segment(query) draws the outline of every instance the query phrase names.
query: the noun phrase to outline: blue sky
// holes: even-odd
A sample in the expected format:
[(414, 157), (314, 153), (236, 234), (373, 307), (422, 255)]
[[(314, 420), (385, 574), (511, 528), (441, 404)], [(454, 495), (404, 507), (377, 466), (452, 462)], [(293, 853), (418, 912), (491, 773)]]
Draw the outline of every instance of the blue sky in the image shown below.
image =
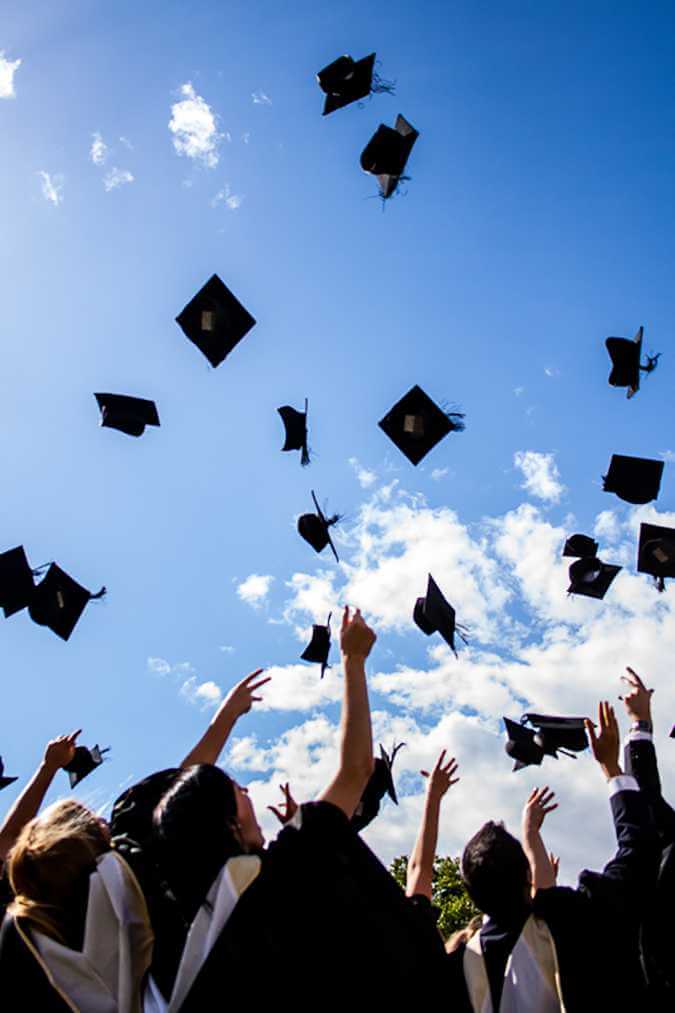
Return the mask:
[[(53, 559), (93, 591), (106, 584), (109, 597), (89, 606), (67, 645), (21, 615), (2, 624), (4, 700), (0, 747), (9, 772), (27, 779), (49, 737), (82, 725), (84, 742), (113, 746), (108, 763), (82, 786), (82, 797), (103, 805), (129, 780), (180, 759), (211, 714), (188, 697), (210, 681), (224, 691), (254, 667), (276, 665), (274, 706), (245, 718), (233, 761), (266, 804), (284, 774), (312, 793), (334, 764), (336, 666), (316, 691), (318, 668), (296, 669), (305, 630), (345, 597), (364, 608), (381, 634), (370, 668), (378, 733), (407, 735), (410, 751), (400, 754), (405, 803), (371, 832), (383, 856), (410, 848), (422, 789), (413, 772), (446, 742), (466, 765), (461, 826), (449, 819), (441, 843), (451, 850), (494, 809), (511, 821), (534, 778), (511, 779), (498, 735), (501, 712), (585, 708), (614, 687), (622, 663), (650, 666), (665, 727), (675, 711), (666, 647), (675, 642), (672, 590), (657, 599), (649, 583), (631, 575), (640, 514), (601, 491), (601, 478), (613, 452), (666, 458), (673, 453), (671, 340), (675, 249), (673, 11), (669, 4), (395, 3), (311, 3), (117, 2), (7, 2), (3, 4), (0, 50), (16, 67), (0, 107), (2, 374), (2, 549), (23, 543), (34, 565)], [(217, 371), (183, 337), (173, 318), (215, 270), (259, 322)], [(384, 437), (376, 423), (413, 383), (467, 411), (467, 431), (450, 436), (415, 470)], [(605, 556), (628, 565), (605, 604), (569, 601), (559, 550), (565, 530), (591, 531), (598, 524)], [(397, 91), (324, 118), (314, 73), (344, 51), (358, 57), (374, 50)], [(412, 179), (382, 213), (374, 180), (359, 171), (359, 154), (380, 121), (392, 124), (399, 111), (421, 132), (407, 168)], [(430, 570), (475, 634), (459, 662), (412, 627), (409, 615)], [(645, 325), (645, 349), (664, 352), (659, 369), (631, 403), (607, 385), (606, 335), (630, 335)], [(97, 389), (156, 399), (163, 426), (135, 440), (97, 426)], [(341, 568), (314, 554), (295, 532), (295, 517), (309, 508), (311, 490), (341, 513)], [(603, 805), (587, 793), (584, 759), (555, 769), (568, 810), (588, 815), (593, 827), (587, 850), (600, 860), (608, 847)], [(284, 438), (276, 407), (310, 400), (312, 466), (278, 452)], [(214, 119), (194, 157), (176, 150), (169, 122), (186, 100)], [(272, 578), (254, 606), (237, 591), (252, 574)], [(673, 509), (672, 465), (667, 465), (657, 509)], [(98, 135), (104, 145), (96, 165), (90, 152)]]

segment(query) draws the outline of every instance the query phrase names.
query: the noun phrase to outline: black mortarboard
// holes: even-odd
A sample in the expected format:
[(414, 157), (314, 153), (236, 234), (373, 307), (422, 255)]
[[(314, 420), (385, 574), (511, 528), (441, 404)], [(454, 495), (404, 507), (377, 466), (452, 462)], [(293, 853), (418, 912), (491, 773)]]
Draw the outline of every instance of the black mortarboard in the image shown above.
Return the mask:
[(68, 773), (70, 782), (71, 790), (103, 762), (103, 755), (110, 750), (106, 749), (101, 750), (97, 744), (91, 748), (80, 746), (76, 746), (73, 758), (63, 769)]
[(85, 607), (90, 600), (101, 598), (107, 589), (103, 588), (97, 593), (93, 594), (79, 584), (56, 564), (52, 562), (45, 576), (35, 588), (29, 607), (29, 614), (35, 623), (47, 626), (62, 639), (68, 640)]
[(288, 405), (283, 406), (277, 409), (285, 428), (285, 441), (282, 451), (301, 450), (301, 466), (309, 465), (310, 460), (307, 443), (308, 437), (307, 425), (308, 411), (308, 400), (305, 398), (305, 411), (301, 412)]
[(541, 746), (535, 742), (535, 734), (533, 730), (505, 717), (503, 719), (507, 736), (507, 742), (505, 748), (506, 753), (515, 761), (513, 770), (516, 771), (530, 765), (541, 765), (544, 756), (544, 752)]
[(414, 144), (419, 134), (403, 116), (398, 114), (394, 129), (381, 123), (361, 154), (360, 164), (363, 170), (378, 177), (381, 197), (387, 199), (395, 192)]
[[(515, 760), (513, 770), (516, 771), (530, 765), (541, 765), (545, 754), (556, 758), (559, 751), (568, 756), (586, 749), (588, 745), (583, 718), (550, 716), (530, 713), (524, 715), (520, 724), (504, 717), (507, 736), (506, 753)], [(524, 722), (529, 722), (532, 727), (527, 727)]]
[(329, 613), (326, 625), (314, 624), (312, 628), (312, 636), (310, 642), (301, 655), (301, 659), (310, 662), (321, 663), (321, 678), (323, 678), (325, 670), (328, 666), (328, 658), (331, 644), (330, 623), (332, 613)]
[(455, 654), (454, 635), (456, 631), (463, 641), (467, 642), (463, 627), (456, 624), (455, 610), (447, 601), (429, 573), (426, 595), (417, 599), (414, 607), (413, 618), (417, 626), (428, 636), (436, 632), (440, 634)]
[(598, 543), (589, 536), (577, 533), (571, 536), (566, 540), (563, 552), (563, 556), (570, 557), (595, 557), (598, 549)]
[(585, 557), (575, 561), (569, 568), (569, 575), (570, 585), (567, 593), (592, 597), (598, 599), (603, 599), (611, 584), (622, 567), (604, 563), (596, 557)]
[(19, 778), (15, 777), (8, 777), (4, 776), (4, 764), (0, 756), (0, 791), (16, 781)]
[(373, 83), (373, 72), (376, 53), (373, 53), (355, 62), (351, 56), (343, 55), (327, 66), (316, 75), (320, 87), (326, 96), (323, 111), (323, 116), (370, 95)]
[(124, 395), (105, 393), (94, 393), (101, 413), (100, 426), (113, 428), (132, 436), (141, 436), (147, 425), (156, 426), (160, 425), (156, 404), (150, 400)]
[(656, 368), (660, 353), (654, 356), (648, 356), (646, 365), (641, 365), (641, 357), (643, 330), (642, 325), (633, 339), (610, 337), (606, 339), (606, 346), (612, 362), (612, 368), (609, 378), (609, 384), (618, 387), (628, 387), (627, 396), (630, 400), (638, 391), (640, 382), (640, 372), (650, 373)]
[(175, 319), (185, 334), (204, 354), (213, 367), (217, 367), (257, 322), (215, 273), (211, 278)]
[(416, 384), (396, 403), (378, 424), (385, 433), (413, 465), (417, 465), (436, 444), (452, 431), (460, 431), (464, 429), (464, 414), (459, 412), (446, 413)]
[(603, 491), (614, 493), (623, 500), (632, 504), (645, 504), (657, 498), (665, 462), (651, 459), (644, 459), (614, 454), (611, 459), (608, 473), (603, 478)]
[(23, 546), (19, 546), (0, 554), (0, 605), (3, 609), (5, 617), (9, 617), (19, 611), (28, 606), (34, 590), (33, 572), (29, 566)]
[(390, 756), (380, 744), (380, 757), (374, 759), (374, 768), (360, 801), (352, 817), (352, 825), (357, 832), (363, 830), (378, 814), (381, 802), (386, 793), (397, 806), (398, 801), (392, 773), (393, 762), (397, 753), (406, 743), (402, 743), (393, 746)]
[(663, 591), (665, 587), (665, 578), (675, 578), (675, 529), (646, 523), (642, 523), (640, 527), (637, 568), (638, 572), (649, 574), (655, 578), (659, 590)]
[(311, 494), (316, 508), (316, 514), (303, 514), (298, 519), (297, 526), (299, 534), (319, 553), (324, 549), (326, 545), (330, 545), (332, 552), (339, 563), (339, 558), (333, 543), (330, 537), (329, 528), (340, 520), (340, 516), (336, 515), (326, 518), (320, 508), (313, 490)]

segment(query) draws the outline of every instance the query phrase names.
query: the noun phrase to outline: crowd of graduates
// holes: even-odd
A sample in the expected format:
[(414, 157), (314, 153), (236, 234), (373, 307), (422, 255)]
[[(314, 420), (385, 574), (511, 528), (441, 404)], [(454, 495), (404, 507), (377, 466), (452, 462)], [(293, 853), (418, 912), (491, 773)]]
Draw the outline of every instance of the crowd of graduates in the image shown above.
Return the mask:
[(482, 914), (444, 942), (437, 926), (438, 911), (432, 901), (432, 878), (443, 799), (458, 779), (458, 760), (442, 752), (428, 772), (422, 818), (403, 890), (359, 834), (378, 809), (368, 802), (374, 779), (382, 777), (383, 760), (374, 760), (365, 662), (377, 636), (358, 612), (345, 608), (340, 631), (344, 691), (334, 776), (314, 801), (296, 802), (288, 783), (274, 811), (282, 827), (274, 841), (265, 842), (251, 796), (216, 763), (238, 718), (252, 708), (268, 678), (258, 669), (234, 687), (193, 749), (176, 767), (153, 772), (120, 795), (107, 821), (71, 797), (39, 810), (57, 770), (74, 766), (77, 732), (50, 741), (42, 763), (0, 826), (0, 858), (3, 864), (0, 943), (0, 994), (2, 1011), (35, 1010), (44, 1013), (180, 1013), (246, 1007), (256, 1010), (281, 1001), (303, 1009), (352, 1001), (358, 1007), (408, 1009), (411, 1002), (441, 1003), (444, 1008), (471, 1013), (627, 1010), (672, 1010), (674, 973), (669, 905), (674, 879), (675, 813), (662, 798), (652, 734), (650, 689), (628, 668), (623, 702), (630, 722), (622, 764), (619, 726), (612, 706), (601, 701), (596, 723), (586, 720), (587, 739), (598, 767), (598, 805), (607, 782), (618, 848), (602, 872), (582, 871), (576, 888), (557, 886), (557, 863), (542, 840), (542, 824), (557, 804), (548, 786), (533, 790), (524, 803), (519, 839), (498, 822), (486, 821), (465, 846), (460, 866), (468, 895)]

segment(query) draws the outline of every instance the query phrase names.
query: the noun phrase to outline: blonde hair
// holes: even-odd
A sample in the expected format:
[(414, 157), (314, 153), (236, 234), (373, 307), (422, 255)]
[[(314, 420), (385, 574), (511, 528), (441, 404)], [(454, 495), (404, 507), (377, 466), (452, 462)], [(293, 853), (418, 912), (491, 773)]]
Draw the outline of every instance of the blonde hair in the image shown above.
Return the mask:
[(7, 912), (14, 917), (24, 919), (33, 927), (66, 945), (77, 945), (83, 932), (89, 876), (95, 868), (98, 857), (110, 848), (110, 839), (101, 820), (90, 810), (74, 800), (63, 800), (53, 804), (23, 828), (9, 855), (7, 871), (14, 898)]
[(483, 919), (481, 915), (476, 915), (469, 921), (465, 927), (451, 934), (445, 945), (446, 952), (451, 953), (455, 952), (461, 944), (467, 944), (476, 933), (481, 928)]

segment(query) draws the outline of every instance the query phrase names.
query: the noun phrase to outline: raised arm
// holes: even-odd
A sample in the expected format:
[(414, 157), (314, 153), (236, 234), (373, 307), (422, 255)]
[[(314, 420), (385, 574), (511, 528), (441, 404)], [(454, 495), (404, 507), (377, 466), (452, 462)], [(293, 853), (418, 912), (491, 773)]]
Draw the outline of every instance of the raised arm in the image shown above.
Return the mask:
[(453, 778), (458, 766), (454, 758), (444, 763), (446, 750), (442, 750), (431, 773), (424, 771), (420, 772), (427, 780), (423, 813), (417, 839), (407, 867), (406, 892), (407, 896), (422, 895), (432, 900), (433, 866), (436, 852), (441, 802), (449, 787), (457, 782), (460, 778)]
[(264, 669), (258, 669), (239, 682), (229, 693), (223, 702), (203, 735), (181, 763), (181, 767), (185, 768), (197, 764), (215, 764), (219, 757), (238, 719), (250, 710), (254, 701), (260, 701), (262, 697), (254, 695), (256, 690), (269, 681), (271, 677), (257, 679)]
[(627, 668), (627, 676), (620, 677), (627, 685), (627, 689), (622, 697), (631, 725), (624, 751), (624, 761), (627, 773), (632, 774), (653, 808), (657, 829), (662, 836), (664, 843), (671, 843), (675, 838), (675, 811), (663, 797), (653, 736), (651, 703), (654, 690), (647, 688), (638, 674), (632, 668)]
[(547, 889), (556, 885), (557, 869), (554, 865), (542, 839), (541, 830), (545, 817), (557, 807), (557, 803), (553, 804), (554, 794), (546, 786), (541, 789), (535, 788), (531, 793), (524, 807), (522, 817), (522, 844), (530, 866), (532, 881), (532, 897), (540, 889)]
[(328, 787), (319, 795), (319, 799), (336, 805), (351, 819), (373, 769), (373, 753), (370, 711), (365, 670), (365, 662), (376, 639), (375, 633), (367, 626), (358, 609), (350, 619), (348, 606), (343, 613), (341, 632), (341, 645), (344, 673), (344, 684), (340, 736), (340, 754), (338, 771)]
[(23, 827), (36, 816), (56, 773), (70, 762), (74, 755), (76, 740), (81, 730), (77, 730), (69, 735), (59, 737), (49, 742), (45, 750), (43, 759), (30, 781), (13, 805), (0, 828), (0, 862), (4, 862)]

